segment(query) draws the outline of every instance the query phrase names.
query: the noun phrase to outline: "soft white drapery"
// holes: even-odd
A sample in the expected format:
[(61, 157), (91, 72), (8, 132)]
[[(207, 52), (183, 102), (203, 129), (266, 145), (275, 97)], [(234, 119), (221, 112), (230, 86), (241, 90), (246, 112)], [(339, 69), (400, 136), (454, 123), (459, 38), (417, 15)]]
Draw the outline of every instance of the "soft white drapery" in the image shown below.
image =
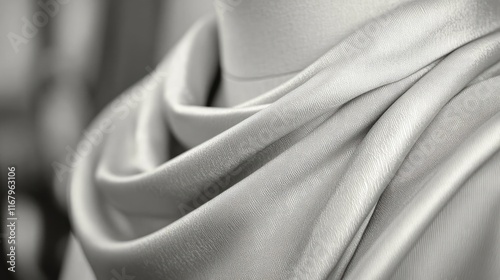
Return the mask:
[(71, 216), (76, 235), (98, 279), (108, 279), (123, 268), (138, 279), (436, 279), (499, 279), (500, 249), (500, 2), (496, 0), (425, 0), (415, 1), (371, 22), (344, 40), (307, 68), (279, 87), (239, 106), (228, 108), (208, 107), (207, 102), (218, 68), (216, 24), (209, 18), (196, 24), (164, 62), (147, 78), (114, 102), (92, 123), (80, 145), (80, 158), (74, 171), (70, 188)]

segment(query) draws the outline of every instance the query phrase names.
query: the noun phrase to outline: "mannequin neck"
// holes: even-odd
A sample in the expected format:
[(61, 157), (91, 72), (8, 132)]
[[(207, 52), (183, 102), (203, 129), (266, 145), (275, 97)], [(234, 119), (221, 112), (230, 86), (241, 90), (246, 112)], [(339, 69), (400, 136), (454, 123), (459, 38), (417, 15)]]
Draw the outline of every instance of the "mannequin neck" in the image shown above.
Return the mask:
[(233, 106), (250, 99), (274, 87), (290, 78), (316, 60), (338, 42), (370, 20), (381, 15), (410, 0), (318, 0), (314, 1), (292, 0), (216, 0), (219, 37), (221, 52), (221, 64), (223, 76), (220, 92), (216, 106)]

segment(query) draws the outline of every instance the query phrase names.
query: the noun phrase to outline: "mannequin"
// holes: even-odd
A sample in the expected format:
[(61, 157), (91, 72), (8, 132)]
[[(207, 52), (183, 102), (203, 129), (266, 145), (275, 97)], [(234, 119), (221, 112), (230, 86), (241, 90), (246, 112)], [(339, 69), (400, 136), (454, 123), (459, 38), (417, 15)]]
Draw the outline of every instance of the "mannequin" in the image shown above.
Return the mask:
[(313, 62), (346, 36), (370, 20), (382, 15), (411, 0), (387, 0), (367, 1), (363, 0), (343, 1), (321, 0), (305, 2), (298, 0), (238, 0), (227, 4), (229, 8), (218, 8), (216, 2), (222, 73), (222, 79), (214, 105), (218, 107), (230, 107), (240, 104), (257, 96), (271, 89), (287, 80)]

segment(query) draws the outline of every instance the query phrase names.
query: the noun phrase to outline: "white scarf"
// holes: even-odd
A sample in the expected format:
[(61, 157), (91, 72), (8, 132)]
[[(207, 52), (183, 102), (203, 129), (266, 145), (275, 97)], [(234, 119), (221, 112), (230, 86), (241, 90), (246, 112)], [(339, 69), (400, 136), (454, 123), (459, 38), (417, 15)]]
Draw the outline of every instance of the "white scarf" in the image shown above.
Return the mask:
[[(98, 279), (111, 279), (114, 272), (123, 270), (139, 279), (374, 279), (497, 279), (500, 275), (500, 151), (500, 0), (423, 0), (414, 2), (371, 22), (347, 38), (289, 81), (257, 98), (232, 108), (205, 107), (217, 71), (216, 26), (212, 19), (197, 23), (158, 69), (108, 107), (91, 125), (86, 138), (79, 145), (84, 151), (71, 180), (70, 207), (75, 233)], [(173, 138), (188, 150), (172, 159)]]

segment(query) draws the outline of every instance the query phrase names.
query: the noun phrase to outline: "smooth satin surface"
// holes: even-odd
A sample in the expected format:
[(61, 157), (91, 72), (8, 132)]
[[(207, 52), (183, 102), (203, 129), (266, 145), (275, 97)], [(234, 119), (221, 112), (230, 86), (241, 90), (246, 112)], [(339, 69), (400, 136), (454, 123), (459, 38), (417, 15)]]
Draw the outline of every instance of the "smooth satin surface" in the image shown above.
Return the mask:
[(235, 107), (221, 108), (206, 106), (218, 69), (216, 24), (212, 18), (197, 23), (164, 62), (147, 78), (114, 102), (93, 122), (87, 132), (103, 131), (103, 139), (94, 141), (73, 172), (70, 189), (71, 217), (76, 236), (98, 279), (110, 279), (123, 268), (137, 279), (500, 279), (500, 43), (500, 0), (425, 0), (415, 1), (373, 21), (348, 37), (303, 71), (273, 90)]

